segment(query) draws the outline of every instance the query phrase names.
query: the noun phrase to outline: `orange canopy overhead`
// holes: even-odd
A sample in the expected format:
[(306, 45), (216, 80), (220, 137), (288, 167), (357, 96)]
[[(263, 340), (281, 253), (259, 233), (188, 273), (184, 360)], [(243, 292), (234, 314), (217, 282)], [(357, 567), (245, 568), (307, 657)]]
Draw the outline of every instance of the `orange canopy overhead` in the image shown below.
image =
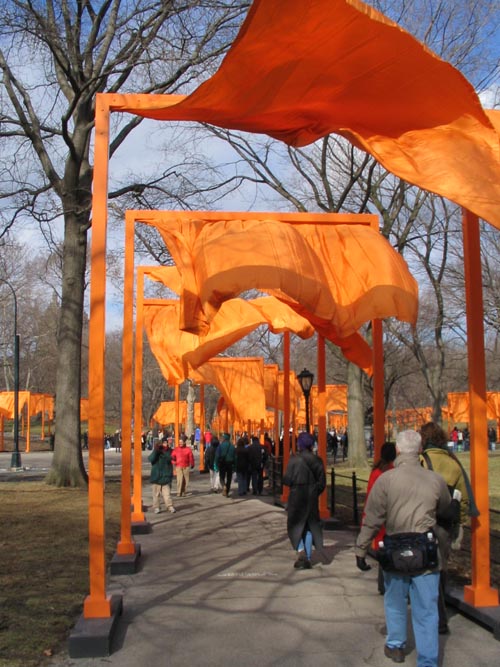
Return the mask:
[(194, 381), (215, 385), (219, 390), (231, 412), (233, 418), (242, 422), (249, 420), (258, 421), (266, 416), (264, 384), (264, 366), (262, 358), (227, 358), (217, 357), (199, 367), (193, 374)]
[(404, 321), (415, 323), (418, 305), (418, 288), (403, 259), (378, 232), (363, 224), (329, 224), (291, 219), (283, 220), (263, 214), (249, 214), (240, 220), (233, 214), (187, 214), (172, 211), (153, 214), (136, 213), (143, 223), (157, 226), (174, 259), (182, 280), (180, 329), (204, 335), (223, 302), (250, 288), (262, 289), (278, 298), (312, 323), (316, 330), (341, 348), (346, 357), (363, 368), (369, 368), (372, 359), (369, 348), (356, 330), (369, 319), (395, 316)]
[(294, 146), (303, 146), (331, 133), (337, 133), (371, 154), (390, 171), (409, 182), (454, 201), (500, 228), (500, 160), (499, 137), (492, 114), (485, 113), (472, 86), (458, 70), (438, 57), (412, 36), (382, 14), (358, 0), (255, 0), (237, 38), (218, 71), (189, 96), (176, 104), (151, 110), (139, 107), (131, 111), (140, 115), (165, 120), (190, 120), (209, 123), (222, 127), (267, 134)]
[(179, 302), (174, 300), (147, 300), (144, 304), (144, 325), (152, 351), (159, 363), (165, 377), (171, 385), (178, 383), (190, 376), (190, 368), (195, 369), (207, 361), (225, 350), (260, 325), (266, 323), (273, 332), (278, 333), (285, 329), (292, 331), (303, 338), (310, 338), (314, 333), (314, 329), (310, 323), (287, 306), (273, 297), (262, 297), (254, 300), (232, 299), (223, 303), (212, 323), (208, 335), (201, 337), (180, 330), (178, 326), (179, 318)]
[[(175, 423), (176, 415), (176, 401), (165, 401), (160, 403), (160, 405), (153, 416), (153, 420), (163, 426)], [(185, 423), (187, 418), (187, 401), (179, 401), (179, 419), (181, 423)], [(195, 402), (195, 408), (194, 419), (196, 424), (200, 424), (200, 404)]]

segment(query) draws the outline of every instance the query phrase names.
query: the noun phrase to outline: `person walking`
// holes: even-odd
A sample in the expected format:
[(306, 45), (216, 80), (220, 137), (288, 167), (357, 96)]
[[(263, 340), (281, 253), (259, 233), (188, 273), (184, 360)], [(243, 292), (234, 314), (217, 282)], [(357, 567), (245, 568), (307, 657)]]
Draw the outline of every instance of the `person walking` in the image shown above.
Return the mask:
[(294, 565), (295, 569), (312, 569), (312, 546), (317, 550), (323, 549), (323, 538), (319, 512), (319, 497), (326, 487), (326, 478), (324, 466), (322, 459), (313, 454), (314, 438), (308, 433), (303, 432), (299, 434), (297, 441), (297, 454), (290, 458), (282, 483), (290, 488), (287, 510), (287, 532), (292, 546), (297, 552), (298, 557)]
[(439, 516), (447, 517), (453, 511), (452, 500), (445, 482), (437, 473), (424, 469), (420, 464), (421, 435), (415, 431), (407, 430), (398, 434), (396, 441), (396, 452), (395, 467), (380, 476), (371, 490), (365, 509), (365, 517), (355, 545), (356, 566), (363, 572), (371, 568), (366, 561), (366, 554), (371, 541), (385, 523), (384, 549), (378, 553), (384, 568), (384, 583), (385, 587), (384, 604), (387, 632), (384, 650), (385, 656), (397, 663), (404, 662), (407, 637), (407, 620), (408, 596), (410, 600), (412, 622), (417, 654), (417, 667), (437, 667), (439, 651), (438, 618), (439, 568), (433, 529)]
[(190, 447), (187, 447), (186, 440), (181, 439), (178, 447), (176, 447), (172, 453), (172, 460), (175, 464), (177, 477), (177, 496), (180, 497), (187, 495), (190, 474), (190, 470), (194, 469), (194, 465), (195, 465), (193, 453)]
[(166, 509), (171, 513), (175, 513), (171, 497), (171, 485), (173, 476), (172, 453), (168, 440), (166, 438), (166, 442), (157, 443), (148, 457), (151, 467), (150, 481), (152, 486), (153, 510), (156, 513), (161, 513), (160, 504), (162, 496)]
[(244, 437), (240, 437), (237, 441), (235, 453), (235, 466), (238, 488), (238, 496), (246, 496), (248, 488), (247, 483), (249, 464), (249, 456)]
[(255, 495), (262, 493), (263, 460), (263, 452), (258, 437), (252, 435), (251, 441), (247, 448), (248, 453), (249, 469), (251, 480), (252, 490), (252, 494)]
[(422, 439), (422, 452), (420, 460), (422, 466), (439, 474), (445, 480), (451, 495), (456, 488), (462, 495), (459, 512), (450, 520), (439, 520), (435, 529), (439, 545), (441, 560), (439, 607), (439, 634), (447, 634), (449, 630), (445, 599), (449, 555), (452, 548), (456, 550), (460, 549), (463, 536), (463, 527), (468, 521), (469, 515), (479, 516), (474, 504), (472, 490), (466, 473), (457, 457), (448, 449), (446, 433), (440, 426), (432, 421), (422, 425), (420, 432)]
[(222, 496), (229, 497), (230, 493), (233, 470), (235, 459), (235, 446), (230, 442), (230, 433), (222, 433), (222, 440), (217, 448), (215, 456), (215, 465), (219, 472), (222, 489)]
[[(396, 447), (394, 442), (385, 442), (381, 448), (379, 460), (374, 463), (373, 467), (368, 480), (365, 502), (365, 506), (371, 490), (378, 477), (386, 471), (394, 468), (394, 461), (396, 457)], [(379, 543), (383, 540), (385, 533), (385, 527), (383, 526), (372, 541), (371, 549), (375, 552), (379, 549)], [(378, 591), (382, 596), (384, 593), (383, 569), (379, 563), (378, 572), (378, 581), (377, 579)], [(362, 523), (364, 519), (364, 512), (363, 514)]]
[(219, 445), (219, 440), (215, 435), (206, 447), (204, 456), (205, 458), (205, 468), (209, 469), (210, 488), (213, 493), (218, 493), (221, 489), (219, 472), (215, 464), (216, 451)]

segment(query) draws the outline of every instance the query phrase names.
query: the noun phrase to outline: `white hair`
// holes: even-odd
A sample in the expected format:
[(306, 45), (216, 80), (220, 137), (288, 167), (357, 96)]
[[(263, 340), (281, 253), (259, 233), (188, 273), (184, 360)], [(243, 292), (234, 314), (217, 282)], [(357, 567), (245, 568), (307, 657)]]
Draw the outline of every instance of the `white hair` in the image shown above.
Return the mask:
[(413, 430), (406, 430), (399, 433), (396, 438), (396, 445), (401, 454), (409, 454), (418, 455), (421, 448), (421, 435), (417, 432)]

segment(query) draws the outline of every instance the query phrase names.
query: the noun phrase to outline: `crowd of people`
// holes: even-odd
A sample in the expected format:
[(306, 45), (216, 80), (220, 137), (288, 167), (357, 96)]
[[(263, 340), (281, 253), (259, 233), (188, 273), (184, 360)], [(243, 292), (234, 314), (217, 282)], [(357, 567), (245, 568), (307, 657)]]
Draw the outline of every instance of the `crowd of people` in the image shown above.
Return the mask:
[[(406, 430), (398, 434), (395, 442), (385, 442), (370, 474), (361, 528), (355, 544), (356, 567), (363, 573), (371, 569), (366, 556), (373, 556), (379, 565), (378, 590), (383, 594), (387, 633), (384, 648), (384, 655), (395, 663), (404, 663), (407, 640), (407, 619), (409, 599), (418, 667), (438, 667), (439, 635), (449, 633), (445, 602), (447, 565), (451, 549), (460, 548), (464, 525), (470, 517), (478, 515), (467, 474), (449, 444), (449, 437), (439, 425), (429, 421), (420, 431)], [(327, 489), (324, 461), (317, 455), (315, 438), (306, 432), (298, 434), (282, 482), (289, 490), (287, 505), (287, 529), (290, 542), (296, 554), (294, 569), (312, 569), (314, 549), (321, 554), (323, 547), (322, 525), (319, 512), (319, 497)], [(209, 474), (209, 490), (230, 498), (232, 482), (236, 482), (238, 496), (262, 494), (268, 461), (273, 451), (273, 443), (267, 434), (263, 443), (255, 436), (241, 435), (234, 445), (229, 433), (222, 433), (220, 439), (208, 431), (204, 435), (204, 465)], [(194, 467), (193, 452), (185, 436), (180, 436), (178, 446), (174, 447), (172, 435), (167, 432), (154, 446), (149, 458), (154, 511), (159, 513), (162, 498), (167, 511), (174, 513), (171, 490), (175, 465), (178, 497), (188, 494), (189, 473)]]

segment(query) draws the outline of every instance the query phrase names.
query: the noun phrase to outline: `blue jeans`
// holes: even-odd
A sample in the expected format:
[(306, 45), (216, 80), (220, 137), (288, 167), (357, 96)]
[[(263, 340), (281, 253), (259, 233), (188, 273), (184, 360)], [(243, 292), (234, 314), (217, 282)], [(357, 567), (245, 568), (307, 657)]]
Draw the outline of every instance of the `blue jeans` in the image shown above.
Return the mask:
[(303, 537), (299, 543), (298, 548), (297, 546), (297, 551), (305, 550), (306, 559), (311, 560), (312, 555), (312, 551), (313, 539), (311, 531), (306, 528)]
[(408, 595), (410, 599), (412, 623), (417, 653), (417, 667), (437, 667), (439, 650), (438, 618), (439, 572), (410, 576), (388, 572), (384, 572), (384, 581), (385, 587), (384, 604), (387, 628), (386, 645), (391, 648), (404, 648), (407, 638), (407, 617)]

